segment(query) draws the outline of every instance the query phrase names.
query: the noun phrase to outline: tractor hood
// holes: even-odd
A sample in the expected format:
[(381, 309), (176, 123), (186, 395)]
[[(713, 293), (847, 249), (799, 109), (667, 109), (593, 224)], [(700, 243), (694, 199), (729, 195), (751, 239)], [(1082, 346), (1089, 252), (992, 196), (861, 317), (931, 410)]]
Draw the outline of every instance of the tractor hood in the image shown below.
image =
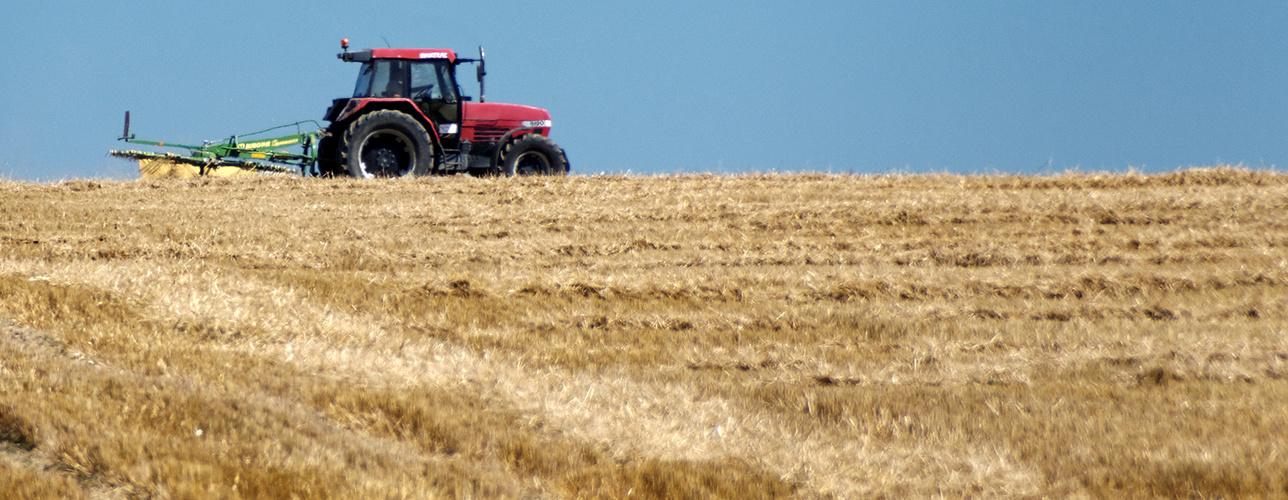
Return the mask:
[(462, 125), (462, 139), (477, 142), (495, 142), (503, 139), (515, 129), (532, 129), (535, 133), (545, 136), (549, 135), (551, 125), (550, 114), (544, 109), (522, 105), (498, 103), (479, 103), (465, 102), (464, 107), (464, 117)]
[[(549, 127), (550, 116), (547, 110), (535, 107), (514, 104), (496, 103), (479, 103), (465, 102), (464, 107), (464, 113), (465, 121), (470, 122), (494, 123), (498, 125), (508, 125), (512, 128), (523, 127)], [(519, 122), (534, 122), (536, 121), (545, 121), (545, 124), (525, 124)]]

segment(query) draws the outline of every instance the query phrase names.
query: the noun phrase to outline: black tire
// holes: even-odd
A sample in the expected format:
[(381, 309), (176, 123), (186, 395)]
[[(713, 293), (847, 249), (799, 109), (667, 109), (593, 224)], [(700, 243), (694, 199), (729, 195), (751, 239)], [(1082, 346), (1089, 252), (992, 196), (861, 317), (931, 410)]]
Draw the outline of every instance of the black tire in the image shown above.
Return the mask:
[(319, 175), (323, 177), (332, 177), (344, 175), (347, 173), (339, 155), (336, 138), (329, 133), (326, 133), (319, 138), (317, 149), (317, 163)]
[(433, 172), (435, 159), (432, 141), (423, 127), (412, 117), (404, 113), (392, 110), (381, 110), (369, 113), (359, 118), (350, 125), (344, 135), (340, 149), (344, 165), (349, 175), (358, 178), (389, 177), (402, 177), (412, 175), (427, 175)]
[(535, 133), (531, 133), (522, 136), (506, 145), (501, 154), (500, 166), (502, 174), (508, 177), (518, 175), (562, 175), (568, 173), (568, 164), (562, 151), (555, 143), (546, 137)]

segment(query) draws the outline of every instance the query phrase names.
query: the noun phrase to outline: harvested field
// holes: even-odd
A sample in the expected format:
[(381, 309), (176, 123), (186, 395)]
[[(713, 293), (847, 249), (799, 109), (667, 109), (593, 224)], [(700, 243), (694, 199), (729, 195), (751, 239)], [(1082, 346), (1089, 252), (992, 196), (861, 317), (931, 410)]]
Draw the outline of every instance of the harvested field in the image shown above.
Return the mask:
[(927, 175), (889, 176), (782, 175), (477, 179), (461, 177), (373, 182), (276, 177), (0, 184), (0, 487), (22, 498), (552, 498), (1161, 497), (1288, 497), (1288, 175), (1226, 167), (1161, 174), (1067, 174), (1048, 177)]

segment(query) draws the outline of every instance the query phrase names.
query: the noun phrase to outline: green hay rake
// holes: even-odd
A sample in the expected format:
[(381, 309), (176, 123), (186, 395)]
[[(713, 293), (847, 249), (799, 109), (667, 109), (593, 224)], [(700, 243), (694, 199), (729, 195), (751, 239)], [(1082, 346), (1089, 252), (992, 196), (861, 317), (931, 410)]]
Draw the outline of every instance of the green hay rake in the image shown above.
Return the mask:
[[(201, 176), (221, 167), (233, 167), (260, 172), (291, 173), (297, 169), (301, 175), (316, 174), (316, 147), (322, 128), (318, 122), (311, 120), (296, 122), (246, 134), (234, 135), (221, 142), (206, 141), (203, 145), (197, 146), (136, 139), (130, 132), (130, 113), (126, 111), (124, 131), (119, 140), (129, 143), (188, 150), (188, 155), (129, 150), (110, 150), (112, 156), (136, 160), (159, 160), (196, 166)], [(266, 133), (295, 126), (296, 134), (262, 138)], [(299, 144), (304, 149), (302, 153), (287, 152), (282, 149)], [(312, 123), (315, 127), (315, 132), (304, 132), (303, 125)]]

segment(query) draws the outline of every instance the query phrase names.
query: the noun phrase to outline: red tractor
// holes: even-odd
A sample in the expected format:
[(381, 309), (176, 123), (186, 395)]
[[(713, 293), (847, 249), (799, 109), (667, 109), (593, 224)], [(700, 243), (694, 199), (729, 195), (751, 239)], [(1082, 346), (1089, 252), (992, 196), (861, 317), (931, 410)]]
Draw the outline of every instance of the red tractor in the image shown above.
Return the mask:
[[(361, 178), (466, 173), (477, 175), (562, 175), (570, 168), (564, 151), (548, 138), (551, 127), (550, 113), (543, 109), (521, 105), (484, 102), (483, 91), (484, 64), (482, 47), (478, 59), (459, 58), (453, 50), (377, 48), (350, 52), (347, 39), (342, 41), (340, 60), (362, 64), (352, 98), (335, 99), (323, 119), (330, 122), (317, 143), (317, 167), (320, 175), (347, 175)], [(466, 63), (475, 63), (480, 88), (479, 103), (462, 94), (456, 79), (457, 67)]]

